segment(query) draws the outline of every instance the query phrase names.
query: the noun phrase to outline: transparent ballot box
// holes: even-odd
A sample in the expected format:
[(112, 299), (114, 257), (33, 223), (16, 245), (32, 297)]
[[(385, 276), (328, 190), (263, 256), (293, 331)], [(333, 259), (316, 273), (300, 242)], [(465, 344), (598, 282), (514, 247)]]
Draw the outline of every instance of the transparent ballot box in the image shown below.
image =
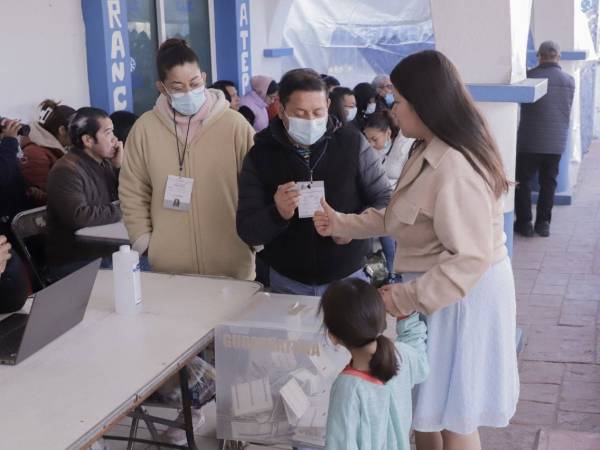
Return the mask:
[(349, 353), (340, 346), (336, 347), (327, 339), (318, 310), (319, 298), (313, 297), (260, 293), (253, 297), (253, 302), (246, 312), (237, 320), (217, 327), (215, 335), (216, 366), (217, 432), (218, 438), (258, 443), (318, 447), (324, 446), (328, 401), (332, 383), (350, 359)]

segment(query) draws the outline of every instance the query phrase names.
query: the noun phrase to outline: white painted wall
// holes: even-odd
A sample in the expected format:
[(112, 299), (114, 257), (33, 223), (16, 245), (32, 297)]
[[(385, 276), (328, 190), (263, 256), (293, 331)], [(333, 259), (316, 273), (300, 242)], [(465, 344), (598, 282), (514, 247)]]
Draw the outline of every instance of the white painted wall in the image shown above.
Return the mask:
[(1, 17), (0, 36), (2, 59), (0, 66), (0, 115), (29, 121), (33, 119), (37, 105), (45, 98), (60, 100), (64, 103), (75, 108), (89, 105), (89, 98), (85, 41), (85, 33), (80, 0), (8, 0), (1, 3)]
[(271, 58), (262, 56), (264, 48), (278, 48), (286, 46), (283, 41), (283, 29), (293, 0), (255, 0), (250, 2), (251, 42), (252, 75), (266, 75), (278, 80), (284, 73), (283, 64), (285, 59), (290, 57)]

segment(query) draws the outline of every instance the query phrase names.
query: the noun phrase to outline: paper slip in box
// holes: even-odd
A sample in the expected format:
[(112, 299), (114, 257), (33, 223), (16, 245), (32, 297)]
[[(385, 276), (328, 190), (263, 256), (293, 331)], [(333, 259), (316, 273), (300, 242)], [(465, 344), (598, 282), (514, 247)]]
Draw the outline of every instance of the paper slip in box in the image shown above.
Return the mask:
[(320, 351), (320, 355), (310, 355), (309, 358), (312, 363), (317, 370), (320, 375), (325, 378), (331, 378), (336, 374), (335, 367), (333, 363), (326, 355), (324, 351)]
[(275, 368), (284, 370), (288, 371), (293, 369), (298, 366), (297, 360), (292, 352), (271, 352), (271, 358)]
[(320, 378), (305, 368), (301, 368), (294, 371), (289, 374), (293, 377), (299, 382), (302, 387), (308, 394), (308, 395), (313, 396), (323, 392), (326, 390), (325, 386), (320, 382)]
[(310, 405), (308, 398), (298, 383), (293, 377), (280, 389), (280, 394), (283, 401), (287, 417), (290, 424), (295, 425), (305, 412), (306, 412)]
[(249, 382), (237, 384), (232, 386), (232, 399), (234, 416), (241, 416), (260, 413), (272, 410), (273, 406), (273, 400), (271, 396), (271, 390), (268, 377)]
[(327, 414), (326, 407), (310, 406), (300, 419), (297, 426), (299, 428), (320, 429), (324, 430), (326, 427), (327, 418)]

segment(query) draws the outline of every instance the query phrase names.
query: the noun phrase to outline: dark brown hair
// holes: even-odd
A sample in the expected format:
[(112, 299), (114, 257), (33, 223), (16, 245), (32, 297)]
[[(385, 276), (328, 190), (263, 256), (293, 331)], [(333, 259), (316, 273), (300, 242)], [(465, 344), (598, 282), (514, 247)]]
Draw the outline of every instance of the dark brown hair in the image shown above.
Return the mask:
[(497, 198), (508, 190), (509, 185), (498, 149), (485, 120), (476, 107), (472, 98), (466, 89), (456, 68), (448, 58), (438, 51), (427, 50), (406, 57), (394, 68), (390, 76), (392, 83), (398, 91), (412, 106), (419, 117), (435, 136), (463, 155), (478, 174), (483, 177)]
[(58, 137), (58, 133), (61, 126), (65, 127), (66, 131), (68, 131), (69, 120), (75, 112), (74, 108), (64, 105), (59, 104), (61, 103), (50, 99), (46, 99), (39, 104), (40, 112), (39, 123), (46, 131), (50, 132), (53, 136)]
[(174, 38), (170, 38), (163, 42), (158, 49), (156, 60), (158, 77), (160, 81), (165, 81), (168, 71), (174, 67), (179, 65), (183, 65), (186, 63), (195, 63), (199, 65), (199, 61), (197, 55), (184, 39)]
[(377, 348), (371, 359), (369, 366), (371, 375), (385, 383), (397, 374), (399, 366), (396, 348), (393, 342), (382, 334), (386, 327), (386, 313), (383, 301), (377, 289), (365, 281), (355, 278), (351, 278), (331, 283), (322, 297), (320, 303), (325, 327), (347, 347), (351, 349), (363, 347), (375, 341), (377, 342)]
[(304, 68), (289, 70), (283, 76), (279, 84), (279, 99), (281, 104), (285, 106), (292, 94), (297, 91), (324, 91), (327, 95), (327, 86), (318, 73), (312, 69)]
[(391, 131), (391, 138), (395, 139), (399, 132), (398, 126), (396, 126), (389, 110), (381, 110), (367, 116), (365, 120), (363, 131), (369, 128), (373, 128), (377, 130), (385, 132), (389, 128)]

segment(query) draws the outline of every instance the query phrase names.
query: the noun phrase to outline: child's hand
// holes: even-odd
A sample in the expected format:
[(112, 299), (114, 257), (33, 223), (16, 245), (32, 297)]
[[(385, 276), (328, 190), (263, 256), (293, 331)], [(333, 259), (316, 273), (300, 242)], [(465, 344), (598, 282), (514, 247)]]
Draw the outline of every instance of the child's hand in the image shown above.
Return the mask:
[(387, 312), (391, 315), (395, 317), (399, 320), (405, 319), (411, 316), (413, 314), (403, 315), (399, 314), (398, 309), (393, 301), (393, 295), (392, 290), (394, 285), (387, 284), (381, 287), (378, 290), (384, 302), (385, 308)]

